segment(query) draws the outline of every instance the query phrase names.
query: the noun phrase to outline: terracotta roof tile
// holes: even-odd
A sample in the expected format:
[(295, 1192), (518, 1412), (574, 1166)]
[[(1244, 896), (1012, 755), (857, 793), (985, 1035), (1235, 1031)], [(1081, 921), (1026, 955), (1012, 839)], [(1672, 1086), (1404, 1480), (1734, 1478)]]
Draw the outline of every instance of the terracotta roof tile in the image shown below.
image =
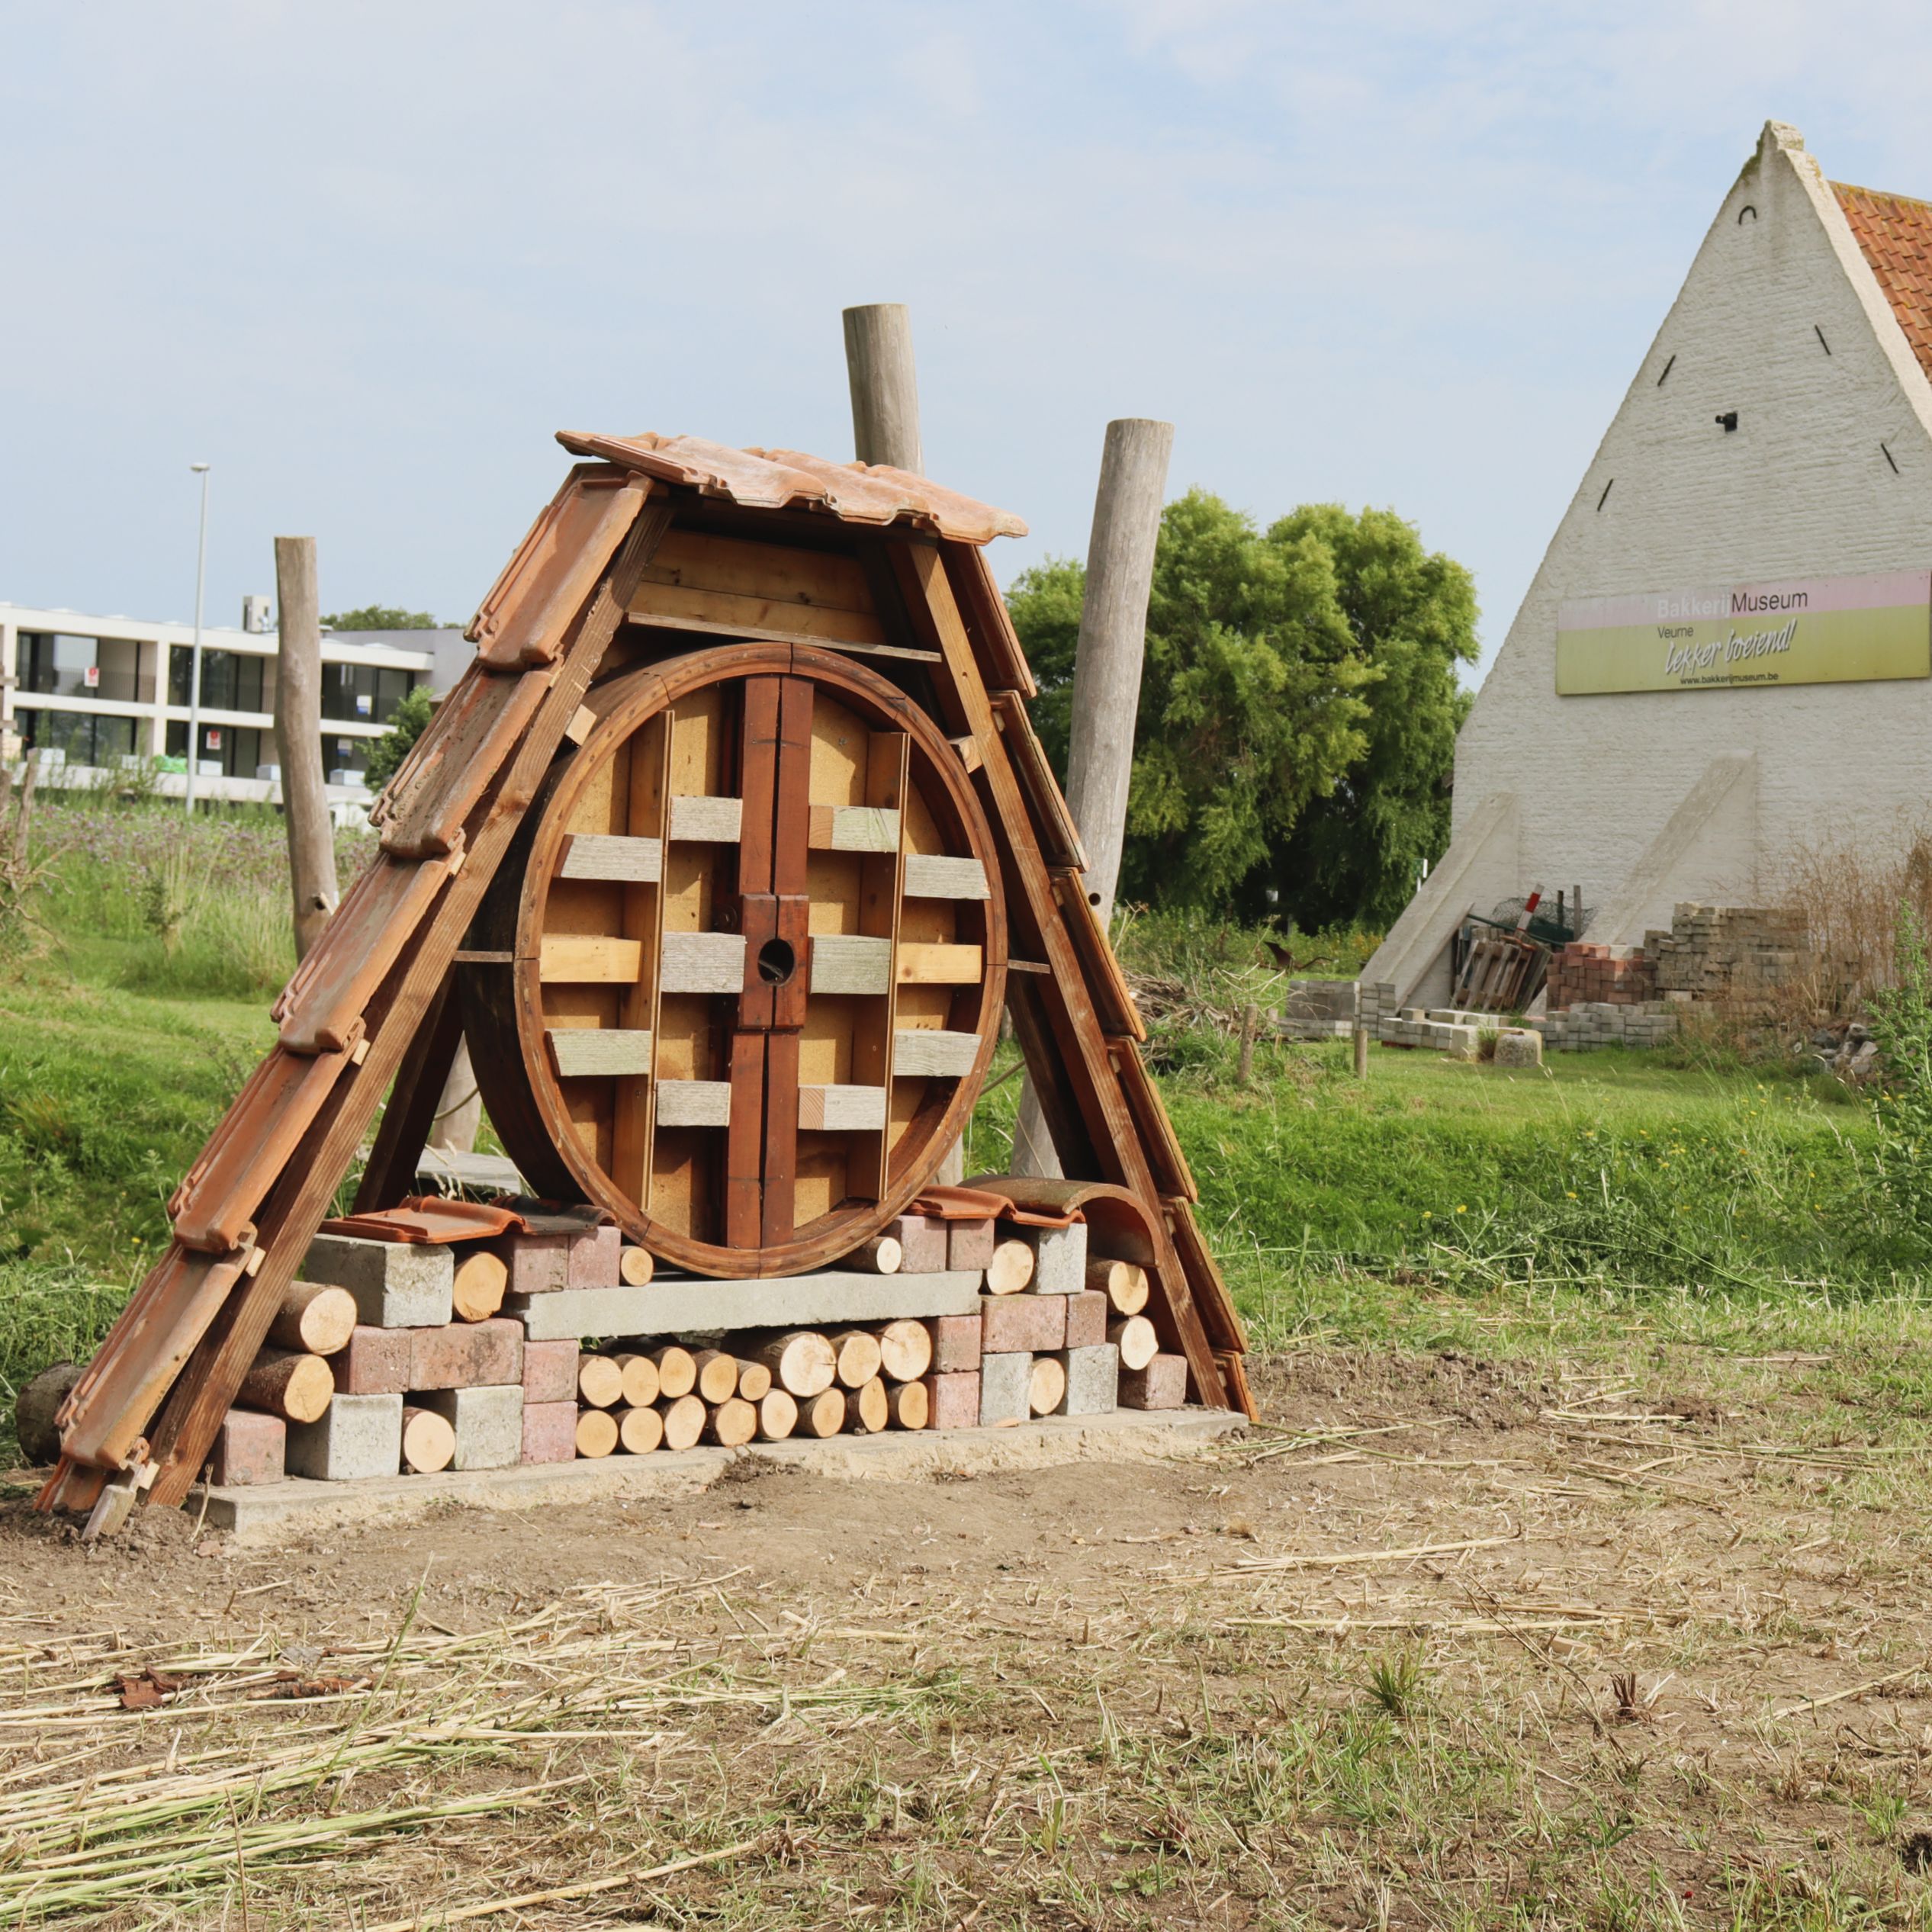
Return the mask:
[(1932, 203), (1834, 182), (1831, 187), (1864, 255), (1876, 275), (1921, 368), (1932, 376)]

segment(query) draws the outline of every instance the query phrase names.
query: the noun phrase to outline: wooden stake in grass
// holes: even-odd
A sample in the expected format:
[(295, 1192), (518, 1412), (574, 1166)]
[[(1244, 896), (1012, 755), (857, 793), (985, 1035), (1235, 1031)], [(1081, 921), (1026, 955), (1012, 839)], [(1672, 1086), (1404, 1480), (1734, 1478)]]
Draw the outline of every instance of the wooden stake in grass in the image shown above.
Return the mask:
[(1252, 1003), (1244, 1006), (1242, 1014), (1239, 1040), (1237, 1075), (1239, 1083), (1245, 1086), (1252, 1080), (1256, 1039), (1259, 1025), (1259, 1008)]
[(347, 1289), (298, 1281), (291, 1283), (270, 1329), (269, 1340), (283, 1348), (323, 1356), (334, 1355), (347, 1345), (356, 1323), (356, 1304)]
[(758, 1412), (754, 1404), (733, 1396), (711, 1409), (705, 1426), (704, 1439), (719, 1446), (736, 1448), (751, 1441), (757, 1431)]
[(782, 1389), (773, 1388), (756, 1403), (758, 1417), (757, 1435), (762, 1441), (780, 1441), (788, 1439), (797, 1428), (799, 1417), (799, 1403), (793, 1397)]
[(617, 1419), (606, 1410), (591, 1407), (580, 1412), (576, 1432), (576, 1447), (577, 1457), (592, 1460), (608, 1457), (616, 1450), (620, 1436)]
[(403, 1411), (402, 1438), (402, 1464), (405, 1471), (424, 1474), (438, 1473), (448, 1467), (455, 1452), (455, 1431), (448, 1419), (436, 1412), (407, 1405)]
[(1031, 1413), (1037, 1416), (1050, 1414), (1057, 1410), (1066, 1397), (1066, 1381), (1065, 1366), (1055, 1355), (1041, 1355), (1034, 1358), (1029, 1383), (1029, 1403)]
[(686, 1393), (659, 1406), (662, 1418), (664, 1446), (670, 1450), (685, 1450), (696, 1445), (704, 1432), (709, 1414), (706, 1405), (696, 1395)]
[(297, 1423), (317, 1421), (326, 1412), (335, 1391), (333, 1372), (321, 1356), (298, 1351), (266, 1349), (259, 1355), (244, 1378), (236, 1398), (239, 1406), (265, 1411)]
[(1113, 1310), (1122, 1316), (1137, 1315), (1146, 1306), (1150, 1294), (1149, 1281), (1146, 1269), (1129, 1261), (1095, 1257), (1087, 1262), (1085, 1281), (1088, 1291), (1105, 1294)]
[(621, 1354), (613, 1358), (622, 1376), (622, 1402), (634, 1409), (649, 1408), (657, 1401), (662, 1392), (657, 1364), (651, 1356), (641, 1354)]
[(845, 1426), (850, 1432), (870, 1434), (879, 1432), (887, 1426), (890, 1416), (890, 1405), (884, 1381), (876, 1377), (849, 1392), (845, 1399)]
[(760, 1361), (741, 1359), (737, 1363), (738, 1377), (736, 1393), (741, 1398), (754, 1403), (761, 1401), (773, 1389), (773, 1380), (770, 1367)]
[(614, 1406), (624, 1399), (624, 1372), (619, 1361), (611, 1357), (588, 1353), (580, 1358), (577, 1381), (580, 1400), (596, 1409), (608, 1409)]
[(844, 1265), (860, 1271), (887, 1275), (899, 1272), (903, 1263), (903, 1246), (897, 1238), (889, 1234), (875, 1236), (846, 1258)]
[(625, 1285), (641, 1286), (648, 1284), (654, 1277), (654, 1259), (648, 1249), (626, 1244), (620, 1251), (619, 1270), (621, 1281)]
[(829, 1390), (837, 1375), (837, 1354), (826, 1336), (814, 1331), (796, 1331), (776, 1338), (758, 1350), (756, 1358), (770, 1369), (777, 1385), (802, 1402)]
[(633, 1406), (618, 1412), (617, 1419), (619, 1442), (625, 1452), (635, 1455), (648, 1454), (657, 1449), (664, 1439), (664, 1418), (656, 1409), (650, 1406)]
[(1146, 1316), (1137, 1314), (1108, 1325), (1108, 1339), (1118, 1349), (1121, 1368), (1134, 1372), (1146, 1368), (1159, 1352), (1158, 1336), (1152, 1322)]
[(673, 1344), (653, 1352), (652, 1358), (659, 1373), (661, 1396), (673, 1400), (691, 1394), (696, 1384), (697, 1372), (696, 1361), (689, 1352)]
[(506, 1288), (507, 1267), (498, 1255), (484, 1249), (469, 1253), (455, 1268), (453, 1283), (453, 1308), (457, 1318), (473, 1323), (496, 1316), (502, 1305)]
[(934, 1354), (931, 1334), (924, 1322), (908, 1318), (889, 1322), (879, 1334), (882, 1371), (889, 1379), (899, 1383), (915, 1383), (930, 1370)]
[(831, 1339), (835, 1353), (837, 1379), (840, 1385), (849, 1390), (858, 1390), (879, 1377), (882, 1364), (882, 1350), (879, 1338), (867, 1330), (854, 1329), (837, 1332)]
[(838, 1434), (845, 1426), (847, 1397), (843, 1390), (829, 1388), (800, 1402), (796, 1433), (821, 1440)]
[(736, 1357), (715, 1349), (699, 1351), (693, 1358), (696, 1370), (696, 1392), (709, 1406), (715, 1406), (735, 1397), (741, 1374)]
[(1027, 1242), (1014, 1238), (998, 1242), (985, 1271), (985, 1284), (987, 1292), (998, 1296), (1022, 1292), (1032, 1281), (1035, 1264), (1034, 1250)]
[(906, 1430), (924, 1430), (930, 1422), (930, 1395), (925, 1384), (920, 1380), (889, 1384), (887, 1389), (889, 1421), (892, 1426)]

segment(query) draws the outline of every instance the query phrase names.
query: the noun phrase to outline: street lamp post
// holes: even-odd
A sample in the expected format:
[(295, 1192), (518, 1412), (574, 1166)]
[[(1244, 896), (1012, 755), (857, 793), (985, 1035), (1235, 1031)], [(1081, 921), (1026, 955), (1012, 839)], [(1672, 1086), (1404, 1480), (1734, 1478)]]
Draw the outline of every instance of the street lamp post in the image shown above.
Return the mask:
[(201, 483), (193, 648), (192, 651), (185, 808), (191, 815), (194, 809), (199, 755), (199, 713), (202, 666), (204, 605), (207, 520), (209, 463), (191, 463), (191, 471), (200, 475)]

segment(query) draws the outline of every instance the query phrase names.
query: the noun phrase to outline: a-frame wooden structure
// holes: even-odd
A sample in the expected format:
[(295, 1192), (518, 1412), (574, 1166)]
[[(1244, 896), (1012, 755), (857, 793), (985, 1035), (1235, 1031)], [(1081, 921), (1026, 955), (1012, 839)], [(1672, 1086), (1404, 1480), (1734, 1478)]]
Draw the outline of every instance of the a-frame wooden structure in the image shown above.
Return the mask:
[[(479, 944), (500, 873), (523, 861), (552, 768), (596, 731), (612, 692), (690, 680), (694, 657), (728, 655), (779, 706), (789, 684), (848, 661), (868, 667), (868, 689), (928, 751), (943, 741), (989, 831), (1005, 995), (1065, 1172), (1130, 1194), (1152, 1236), (1152, 1313), (1165, 1348), (1185, 1355), (1194, 1400), (1249, 1412), (1239, 1323), (1194, 1218), (1194, 1183), (1138, 1051), (1144, 1029), (1082, 886), (1080, 842), (1025, 709), (1036, 688), (982, 552), (992, 535), (1024, 532), (1017, 520), (905, 472), (673, 438), (561, 435), (580, 461), (515, 555), (468, 630), (478, 654), (375, 807), (381, 848), (275, 1008), (280, 1034), (171, 1201), (174, 1241), (135, 1294), (63, 1410), (63, 1458), (40, 1506), (87, 1510), (109, 1526), (139, 1497), (176, 1505), (186, 1497), (285, 1291), (380, 1111), (381, 1125), (355, 1199), (358, 1210), (391, 1205), (407, 1194), (464, 1021), (460, 976), (500, 956)], [(924, 1142), (956, 1133), (972, 1095), (942, 1081), (924, 1116)], [(913, 1165), (881, 1157), (866, 1201), (886, 1213), (913, 1190)], [(828, 1216), (792, 1255), (799, 1267), (834, 1258), (844, 1226)], [(777, 711), (744, 741), (776, 746), (763, 784), (783, 783), (786, 724)], [(783, 880), (745, 897), (744, 918), (786, 917)], [(755, 1149), (740, 1227), (756, 1240), (764, 1195)]]

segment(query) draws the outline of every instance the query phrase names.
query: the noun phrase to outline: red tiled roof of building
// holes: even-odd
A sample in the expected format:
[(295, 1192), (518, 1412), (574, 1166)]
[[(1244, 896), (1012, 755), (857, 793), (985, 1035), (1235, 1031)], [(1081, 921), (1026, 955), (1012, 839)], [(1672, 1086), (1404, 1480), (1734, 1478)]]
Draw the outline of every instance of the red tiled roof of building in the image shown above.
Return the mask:
[(1932, 376), (1932, 203), (1834, 182), (1832, 189), (1922, 368)]

